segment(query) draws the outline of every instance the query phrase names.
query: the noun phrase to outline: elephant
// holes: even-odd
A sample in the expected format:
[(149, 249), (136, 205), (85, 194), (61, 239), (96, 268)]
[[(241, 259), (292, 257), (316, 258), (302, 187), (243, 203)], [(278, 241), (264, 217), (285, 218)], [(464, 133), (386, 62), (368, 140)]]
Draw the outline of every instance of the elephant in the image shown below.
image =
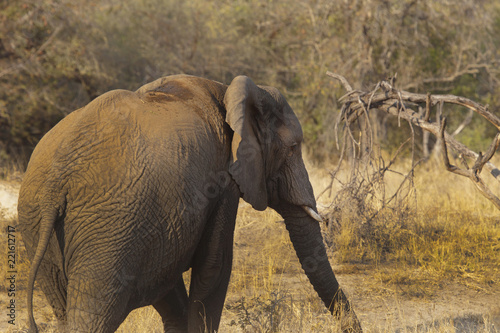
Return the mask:
[[(62, 331), (77, 332), (114, 332), (133, 309), (152, 305), (160, 315), (166, 332), (214, 332), (218, 330), (231, 272), (235, 223), (240, 197), (260, 212), (269, 206), (282, 216), (300, 263), (315, 290), (331, 313), (338, 318), (344, 332), (362, 332), (361, 326), (330, 266), (322, 238), (314, 194), (302, 157), (303, 132), (297, 117), (281, 93), (274, 87), (256, 85), (248, 76), (236, 76), (229, 85), (203, 78), (187, 75), (174, 75), (158, 79), (134, 91), (114, 90), (101, 95), (82, 108), (70, 113), (45, 135), (34, 149), (21, 185), (18, 206), (19, 226), (31, 264), (27, 288), (30, 331), (37, 332), (33, 311), (33, 294), (35, 278), (51, 306)], [(188, 293), (181, 274), (190, 269), (191, 277)]]

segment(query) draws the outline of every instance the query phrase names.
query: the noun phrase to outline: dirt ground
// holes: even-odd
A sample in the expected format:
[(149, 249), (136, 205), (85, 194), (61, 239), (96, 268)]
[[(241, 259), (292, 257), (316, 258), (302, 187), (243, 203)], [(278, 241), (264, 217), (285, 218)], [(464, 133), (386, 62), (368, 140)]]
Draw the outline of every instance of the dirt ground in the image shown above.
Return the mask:
[[(399, 332), (412, 331), (425, 332), (434, 331), (441, 325), (451, 326), (444, 331), (451, 332), (500, 332), (500, 289), (497, 285), (486, 288), (482, 290), (472, 289), (457, 283), (450, 283), (440, 287), (432, 297), (418, 298), (401, 296), (400, 292), (394, 288), (388, 287), (378, 283), (378, 290), (366, 287), (374, 282), (366, 282), (370, 277), (359, 274), (349, 275), (338, 275), (339, 282), (349, 291), (353, 303), (356, 308), (359, 319), (371, 331), (380, 331)], [(452, 326), (456, 330), (451, 330)]]
[(3, 216), (4, 219), (8, 219), (17, 216), (17, 201), (20, 184), (19, 182), (12, 182), (14, 181), (9, 182), (3, 181), (5, 182), (0, 182), (0, 216)]
[[(337, 275), (339, 281), (350, 298), (361, 322), (366, 331), (375, 332), (500, 332), (500, 288), (497, 284), (482, 286), (453, 283), (445, 283), (435, 290), (432, 296), (419, 298), (405, 296), (397, 287), (388, 286), (377, 280), (376, 275), (369, 269), (356, 269), (354, 273), (342, 274), (342, 267), (333, 267), (337, 271), (341, 271)], [(16, 304), (16, 325), (8, 324), (8, 311), (7, 306), (12, 298), (8, 296), (8, 281), (4, 279), (0, 289), (0, 332), (19, 332), (26, 327), (27, 319), (25, 286), (26, 277), (19, 274), (15, 300)], [(3, 225), (15, 216), (19, 183), (15, 182), (0, 182), (0, 214)], [(50, 309), (41, 293), (37, 291), (35, 295), (36, 313), (37, 322), (42, 331), (52, 331), (51, 327), (55, 327), (55, 322)], [(307, 283), (303, 277), (292, 276), (287, 283), (289, 288)], [(7, 241), (5, 231), (2, 234), (1, 247), (5, 249)]]

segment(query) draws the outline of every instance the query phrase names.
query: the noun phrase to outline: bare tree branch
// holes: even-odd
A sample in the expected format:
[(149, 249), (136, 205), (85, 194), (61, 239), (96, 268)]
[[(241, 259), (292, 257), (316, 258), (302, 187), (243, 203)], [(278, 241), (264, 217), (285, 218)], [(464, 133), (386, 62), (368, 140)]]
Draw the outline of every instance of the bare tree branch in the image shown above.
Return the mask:
[[(407, 89), (414, 89), (423, 84), (436, 83), (451, 83), (463, 76), (469, 74), (478, 74), (480, 69), (484, 69), (489, 71), (490, 67), (489, 64), (470, 64), (465, 68), (461, 70), (457, 70), (456, 72), (449, 76), (445, 77), (438, 77), (423, 79), (421, 81), (407, 84), (404, 88)], [(457, 65), (460, 66), (460, 64)]]
[[(500, 210), (500, 200), (488, 187), (479, 176), (484, 166), (500, 183), (500, 170), (490, 161), (500, 144), (500, 132), (494, 139), (485, 155), (474, 152), (454, 138), (470, 121), (474, 112), (480, 115), (500, 131), (500, 118), (489, 111), (488, 106), (460, 96), (446, 95), (416, 94), (394, 88), (390, 81), (385, 80), (378, 83), (372, 91), (366, 92), (353, 90), (350, 84), (343, 76), (328, 72), (327, 75), (340, 81), (349, 93), (343, 100), (342, 115), (339, 121), (344, 121), (347, 128), (363, 115), (367, 115), (372, 109), (377, 109), (402, 119), (431, 133), (437, 138), (441, 149), (445, 168), (449, 171), (468, 178), (473, 182), (483, 196), (490, 200)], [(446, 133), (446, 119), (441, 119), (441, 109), (444, 103), (464, 106), (470, 110), (469, 114), (452, 135)], [(466, 168), (462, 169), (450, 163), (448, 156), (448, 146), (459, 153), (463, 163)], [(425, 114), (415, 112), (410, 106), (417, 104), (425, 105)], [(436, 105), (440, 105), (435, 120), (431, 120), (431, 108)], [(475, 162), (473, 167), (469, 168), (464, 157), (473, 158)]]
[(486, 155), (478, 154), (478, 157), (472, 169), (463, 170), (456, 166), (450, 164), (444, 137), (444, 134), (446, 126), (446, 118), (443, 118), (442, 124), (440, 132), (441, 140), (441, 148), (442, 150), (444, 163), (447, 170), (456, 174), (469, 178), (484, 197), (491, 201), (499, 210), (500, 208), (500, 199), (495, 195), (491, 191), (486, 185), (479, 175), (484, 165), (492, 158), (500, 143), (500, 135), (498, 133), (490, 146)]
[(351, 86), (347, 80), (342, 76), (329, 71), (327, 71), (326, 74), (327, 75), (340, 81), (348, 93), (354, 90), (352, 88)]
[(455, 130), (451, 135), (452, 137), (456, 136), (471, 122), (473, 117), (474, 111), (470, 109), (468, 114), (467, 116), (462, 122)]

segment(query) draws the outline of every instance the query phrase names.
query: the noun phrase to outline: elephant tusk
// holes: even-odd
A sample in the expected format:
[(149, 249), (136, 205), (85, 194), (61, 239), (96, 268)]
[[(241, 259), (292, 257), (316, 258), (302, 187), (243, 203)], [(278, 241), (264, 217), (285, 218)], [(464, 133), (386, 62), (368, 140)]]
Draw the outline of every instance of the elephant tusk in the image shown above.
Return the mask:
[(308, 206), (301, 206), (307, 214), (315, 220), (319, 222), (323, 222), (323, 220), (322, 218), (315, 210)]

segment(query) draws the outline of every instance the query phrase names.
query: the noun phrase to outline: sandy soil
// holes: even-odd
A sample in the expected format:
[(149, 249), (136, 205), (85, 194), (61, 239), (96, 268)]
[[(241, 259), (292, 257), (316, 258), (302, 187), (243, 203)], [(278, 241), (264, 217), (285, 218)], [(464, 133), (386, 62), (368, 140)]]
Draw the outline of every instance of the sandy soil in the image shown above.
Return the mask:
[[(435, 332), (437, 326), (447, 325), (445, 331), (456, 332), (500, 332), (500, 286), (496, 285), (476, 287), (471, 287), (456, 283), (444, 284), (429, 297), (419, 298), (403, 296), (396, 288), (377, 282), (374, 274), (368, 270), (359, 270), (354, 274), (337, 274), (338, 278), (351, 300), (366, 331), (377, 332)], [(16, 326), (8, 324), (6, 307), (10, 299), (7, 293), (7, 282), (3, 283), (0, 287), (0, 332), (17, 332), (26, 327), (26, 297), (24, 288), (21, 284), (26, 282), (26, 276), (19, 275), (18, 280), (16, 298)], [(15, 218), (19, 183), (0, 182), (0, 214), (4, 222)], [(54, 327), (55, 322), (50, 308), (41, 294), (38, 290), (35, 295), (36, 317), (42, 331), (48, 327)], [(294, 285), (305, 285), (304, 277), (291, 276), (288, 282), (288, 287), (293, 289)], [(2, 249), (6, 247), (6, 237), (2, 237), (1, 244)]]
[(359, 318), (365, 327), (375, 331), (404, 332), (408, 330), (422, 332), (432, 331), (438, 325), (455, 326), (455, 332), (500, 332), (500, 286), (487, 287), (482, 290), (472, 289), (457, 283), (449, 283), (438, 289), (432, 297), (418, 298), (402, 296), (396, 288), (379, 284), (378, 290), (366, 286), (373, 285), (372, 281), (366, 282), (372, 276), (361, 274), (353, 275), (338, 275), (339, 281), (349, 293)]
[(0, 216), (4, 216), (4, 219), (9, 219), (14, 218), (17, 214), (17, 204), (18, 194), (20, 186), (20, 183), (16, 182), (0, 182)]

